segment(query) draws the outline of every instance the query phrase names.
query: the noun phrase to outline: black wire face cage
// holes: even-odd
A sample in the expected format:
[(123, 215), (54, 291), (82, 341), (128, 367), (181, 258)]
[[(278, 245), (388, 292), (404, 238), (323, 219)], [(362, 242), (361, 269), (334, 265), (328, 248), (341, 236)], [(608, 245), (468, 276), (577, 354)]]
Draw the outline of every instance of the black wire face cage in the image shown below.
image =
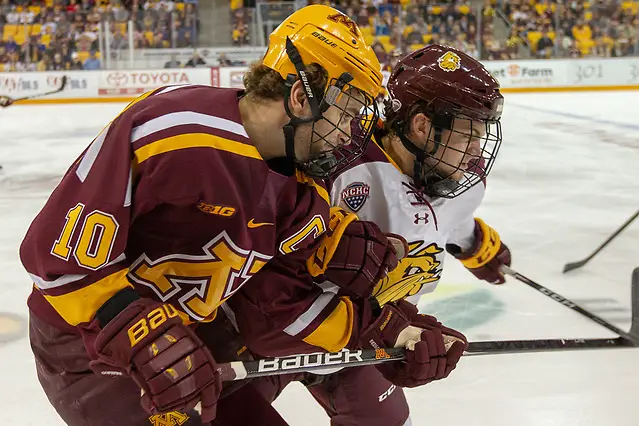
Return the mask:
[[(363, 155), (372, 136), (379, 117), (378, 109), (374, 99), (349, 83), (345, 84), (334, 78), (329, 84), (325, 95), (320, 105), (322, 116), (320, 120), (313, 122), (312, 133), (311, 152), (313, 152), (313, 145), (322, 144), (321, 153), (316, 154), (307, 162), (302, 164), (302, 168), (309, 176), (325, 179), (330, 177), (343, 170)], [(331, 107), (337, 108), (339, 112), (339, 117), (336, 122), (328, 118), (325, 113)], [(327, 125), (328, 131), (321, 135), (317, 129), (322, 122)]]
[[(416, 158), (414, 171), (416, 183), (421, 182), (426, 193), (431, 196), (450, 198), (457, 197), (485, 179), (492, 169), (502, 141), (501, 121), (471, 119), (464, 116), (440, 115), (432, 118), (432, 122), (426, 147), (431, 151), (423, 151)], [(478, 136), (476, 129), (482, 129), (486, 132)], [(445, 141), (441, 139), (444, 133), (449, 134)], [(455, 176), (459, 171), (463, 171), (463, 177)]]

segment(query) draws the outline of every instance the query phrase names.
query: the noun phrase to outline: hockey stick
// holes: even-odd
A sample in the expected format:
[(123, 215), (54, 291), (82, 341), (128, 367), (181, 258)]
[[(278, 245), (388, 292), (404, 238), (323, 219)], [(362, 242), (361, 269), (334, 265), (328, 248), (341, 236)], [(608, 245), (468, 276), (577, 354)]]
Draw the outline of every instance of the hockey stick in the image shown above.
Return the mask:
[[(639, 346), (636, 339), (639, 334), (639, 267), (633, 271), (631, 296), (632, 312), (631, 327), (628, 333), (621, 330), (559, 295), (508, 268), (504, 272), (535, 288), (544, 294), (582, 314), (621, 336), (617, 338), (517, 340), (471, 342), (464, 355), (469, 356), (532, 352), (616, 348), (629, 348)], [(242, 380), (248, 378), (304, 372), (316, 372), (332, 368), (353, 367), (376, 364), (384, 362), (403, 360), (405, 351), (403, 348), (389, 348), (380, 350), (368, 349), (330, 353), (303, 354), (249, 361), (241, 361), (219, 364), (222, 381)]]
[(218, 365), (223, 381), (239, 380), (250, 378), (276, 375), (318, 371), (338, 368), (370, 365), (390, 361), (396, 361), (404, 359), (405, 348), (388, 348), (386, 349), (362, 349), (350, 351), (346, 350), (331, 353), (327, 352), (321, 353), (304, 354), (262, 359), (253, 361), (237, 361)]
[(28, 100), (41, 97), (47, 96), (61, 92), (66, 87), (67, 81), (67, 76), (62, 76), (60, 85), (58, 88), (48, 92), (17, 98), (13, 99), (13, 103), (20, 101)]
[(586, 258), (582, 260), (575, 262), (565, 264), (563, 269), (563, 273), (565, 273), (583, 266), (602, 250), (607, 245), (639, 216), (639, 211), (638, 211), (631, 217), (618, 229), (602, 244), (591, 254)]
[(513, 277), (527, 285), (535, 289), (546, 296), (577, 312), (613, 332), (632, 343), (633, 346), (639, 346), (639, 334), (636, 329), (639, 327), (636, 323), (639, 308), (637, 299), (639, 294), (639, 268), (633, 272), (632, 281), (632, 326), (630, 332), (626, 332), (604, 320), (600, 317), (584, 309), (568, 299), (535, 282), (508, 267), (504, 265), (501, 268), (502, 272)]
[[(218, 364), (222, 381), (233, 381), (267, 376), (307, 372), (320, 372), (325, 374), (328, 369), (365, 366), (394, 361), (399, 361), (404, 359), (405, 348), (388, 348), (381, 350), (370, 349), (329, 353), (304, 354), (273, 358), (269, 358), (252, 361), (240, 361)], [(635, 347), (632, 343), (622, 338), (610, 338), (608, 339), (551, 339), (529, 340), (485, 341), (471, 342), (463, 356), (469, 356), (573, 350)]]

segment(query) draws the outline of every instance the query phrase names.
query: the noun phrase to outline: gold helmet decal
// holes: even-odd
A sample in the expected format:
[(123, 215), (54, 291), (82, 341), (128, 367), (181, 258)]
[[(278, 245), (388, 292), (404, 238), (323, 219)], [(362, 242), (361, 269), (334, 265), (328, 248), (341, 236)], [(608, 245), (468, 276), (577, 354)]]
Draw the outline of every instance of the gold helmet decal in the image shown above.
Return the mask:
[(461, 68), (461, 58), (455, 52), (448, 51), (437, 59), (438, 64), (441, 69), (447, 72), (453, 72)]
[(390, 273), (376, 285), (372, 296), (376, 298), (380, 305), (393, 301), (399, 300), (416, 294), (421, 290), (424, 285), (439, 281), (442, 271), (441, 263), (437, 260), (436, 255), (444, 251), (434, 243), (432, 243), (422, 248), (424, 241), (416, 241), (409, 243), (409, 252), (408, 256), (401, 260), (397, 268)]
[(354, 21), (347, 16), (341, 13), (334, 13), (336, 14), (328, 15), (328, 19), (337, 23), (340, 23), (346, 26), (351, 34), (356, 37), (359, 37), (358, 27)]

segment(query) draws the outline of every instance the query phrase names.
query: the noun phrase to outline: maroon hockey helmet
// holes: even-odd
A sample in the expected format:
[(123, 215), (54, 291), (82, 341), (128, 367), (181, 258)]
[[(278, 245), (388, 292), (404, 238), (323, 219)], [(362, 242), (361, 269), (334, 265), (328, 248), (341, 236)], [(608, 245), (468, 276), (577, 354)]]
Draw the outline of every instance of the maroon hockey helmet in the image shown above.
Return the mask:
[[(389, 96), (385, 112), (387, 123), (409, 151), (415, 156), (414, 180), (416, 185), (423, 187), (428, 195), (452, 198), (462, 193), (485, 178), (492, 167), (502, 139), (500, 122), (503, 100), (498, 82), (481, 63), (463, 52), (447, 46), (430, 45), (403, 57), (392, 72), (387, 85)], [(412, 117), (418, 113), (424, 113), (432, 122), (426, 145), (420, 147), (408, 138)], [(459, 152), (457, 164), (447, 162), (444, 150), (451, 149)], [(450, 142), (467, 138), (462, 157), (459, 144)], [(479, 140), (479, 148), (473, 148), (471, 154), (471, 141)]]

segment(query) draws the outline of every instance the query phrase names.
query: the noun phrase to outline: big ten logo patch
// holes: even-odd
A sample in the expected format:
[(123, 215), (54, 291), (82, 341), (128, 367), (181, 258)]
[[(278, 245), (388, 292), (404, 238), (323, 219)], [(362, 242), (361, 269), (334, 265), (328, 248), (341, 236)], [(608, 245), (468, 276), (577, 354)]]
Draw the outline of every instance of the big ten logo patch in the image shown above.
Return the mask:
[(200, 202), (197, 206), (198, 209), (203, 212), (208, 214), (217, 215), (225, 217), (230, 217), (234, 215), (236, 211), (236, 209), (232, 207), (228, 206), (216, 205), (208, 204), (204, 202)]
[(26, 334), (26, 322), (19, 316), (14, 314), (4, 313), (0, 313), (0, 344), (9, 342), (18, 339)]
[(346, 187), (341, 193), (341, 198), (347, 207), (354, 212), (358, 212), (363, 206), (366, 201), (370, 195), (370, 186), (362, 182), (353, 182)]

